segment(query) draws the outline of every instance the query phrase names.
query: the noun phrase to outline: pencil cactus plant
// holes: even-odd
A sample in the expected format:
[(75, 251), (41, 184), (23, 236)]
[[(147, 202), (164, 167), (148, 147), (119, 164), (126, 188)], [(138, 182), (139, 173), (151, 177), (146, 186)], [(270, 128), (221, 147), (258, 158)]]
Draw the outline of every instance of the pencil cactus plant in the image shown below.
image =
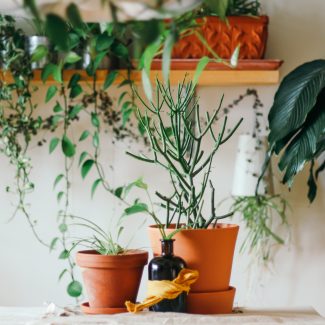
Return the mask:
[[(175, 99), (169, 84), (165, 85), (158, 80), (156, 81), (155, 96), (155, 101), (146, 102), (137, 92), (138, 97), (144, 107), (144, 113), (138, 108), (137, 112), (140, 122), (150, 141), (153, 156), (149, 157), (142, 155), (128, 154), (144, 162), (157, 165), (167, 171), (173, 188), (173, 194), (165, 195), (157, 191), (156, 194), (162, 202), (161, 206), (167, 210), (165, 227), (169, 227), (172, 223), (176, 223), (176, 229), (185, 224), (189, 228), (206, 228), (220, 219), (230, 216), (232, 213), (221, 216), (216, 216), (215, 199), (215, 190), (210, 179), (213, 158), (220, 147), (229, 140), (241, 123), (242, 119), (229, 131), (227, 131), (227, 117), (224, 117), (221, 128), (217, 133), (213, 129), (213, 125), (221, 108), (222, 100), (220, 101), (218, 109), (211, 115), (206, 111), (206, 120), (203, 124), (200, 118), (200, 108), (195, 93), (195, 87), (193, 82), (186, 83), (185, 79), (178, 86)], [(204, 216), (202, 210), (206, 199), (205, 194), (210, 186), (211, 194), (211, 212), (208, 217)], [(213, 146), (208, 153), (202, 147), (204, 139), (210, 135), (213, 141)]]

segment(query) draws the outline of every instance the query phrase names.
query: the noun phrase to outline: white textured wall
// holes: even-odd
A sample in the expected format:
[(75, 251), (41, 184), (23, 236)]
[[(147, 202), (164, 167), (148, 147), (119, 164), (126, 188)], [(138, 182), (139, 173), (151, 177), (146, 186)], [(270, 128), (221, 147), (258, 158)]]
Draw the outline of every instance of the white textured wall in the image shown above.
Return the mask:
[[(325, 315), (325, 284), (324, 280), (325, 268), (325, 225), (324, 174), (322, 177), (317, 199), (312, 205), (308, 204), (306, 197), (306, 175), (301, 175), (297, 179), (291, 192), (277, 184), (278, 190), (284, 193), (293, 208), (290, 215), (291, 233), (291, 245), (280, 250), (270, 270), (259, 269), (255, 264), (247, 265), (247, 257), (237, 256), (234, 263), (232, 284), (237, 287), (237, 304), (261, 306), (313, 306)], [(23, 217), (19, 216), (9, 223), (5, 223), (12, 211), (10, 199), (5, 192), (4, 187), (12, 178), (12, 170), (2, 156), (0, 162), (0, 222), (0, 305), (39, 305), (46, 301), (53, 301), (60, 305), (73, 302), (65, 293), (65, 281), (59, 283), (56, 278), (65, 264), (56, 258), (59, 252), (50, 253), (35, 241)], [(325, 46), (322, 33), (325, 29), (325, 21), (323, 15), (325, 8), (325, 2), (321, 0), (277, 0), (269, 1), (263, 0), (264, 10), (270, 17), (270, 32), (267, 53), (267, 58), (277, 58), (286, 60), (281, 73), (286, 73), (302, 62), (324, 56)], [(35, 146), (33, 150), (33, 177), (37, 186), (34, 194), (30, 197), (31, 211), (39, 220), (40, 233), (45, 238), (51, 239), (56, 231), (56, 202), (52, 187), (54, 177), (62, 170), (62, 160), (59, 154), (49, 157), (47, 147), (39, 148)], [(100, 189), (92, 201), (88, 190), (83, 184), (91, 185), (90, 181), (83, 182), (77, 170), (73, 175), (72, 212), (93, 218), (104, 226), (108, 225), (110, 217), (119, 215), (120, 208), (115, 200)], [(114, 147), (110, 146), (103, 155), (104, 161), (115, 166), (115, 173), (110, 174), (111, 183), (117, 185), (143, 175), (153, 190), (158, 183), (160, 188), (168, 187), (164, 176), (154, 168), (150, 168), (124, 155), (126, 144), (120, 143)], [(233, 167), (237, 141), (236, 136), (217, 153), (212, 176), (217, 188), (217, 195), (221, 199), (229, 195), (232, 182)], [(245, 91), (245, 87), (211, 88), (199, 88), (202, 109), (214, 109), (221, 94), (225, 93), (225, 102), (229, 103), (240, 93)], [(231, 123), (243, 115), (245, 120), (240, 132), (248, 131), (252, 125), (251, 100), (247, 100), (231, 114)], [(270, 107), (276, 86), (265, 87), (257, 87), (265, 107), (265, 114)], [(137, 234), (133, 242), (134, 247), (148, 247), (145, 226)], [(130, 231), (144, 219), (140, 216), (130, 217)], [(75, 138), (79, 136), (80, 130), (75, 129)], [(141, 292), (143, 297), (145, 283), (143, 282)]]

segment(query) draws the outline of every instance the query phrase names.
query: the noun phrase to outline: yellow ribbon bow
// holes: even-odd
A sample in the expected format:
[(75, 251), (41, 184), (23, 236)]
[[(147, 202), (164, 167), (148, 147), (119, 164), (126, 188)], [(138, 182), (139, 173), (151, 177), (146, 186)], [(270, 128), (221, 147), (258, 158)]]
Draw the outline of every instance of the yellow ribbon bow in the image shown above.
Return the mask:
[(158, 303), (164, 299), (175, 299), (183, 292), (189, 293), (190, 289), (190, 285), (197, 281), (199, 275), (198, 271), (183, 268), (175, 279), (171, 281), (167, 280), (153, 281), (148, 281), (148, 288), (147, 297), (142, 303), (136, 304), (129, 301), (125, 302), (128, 311), (135, 313)]

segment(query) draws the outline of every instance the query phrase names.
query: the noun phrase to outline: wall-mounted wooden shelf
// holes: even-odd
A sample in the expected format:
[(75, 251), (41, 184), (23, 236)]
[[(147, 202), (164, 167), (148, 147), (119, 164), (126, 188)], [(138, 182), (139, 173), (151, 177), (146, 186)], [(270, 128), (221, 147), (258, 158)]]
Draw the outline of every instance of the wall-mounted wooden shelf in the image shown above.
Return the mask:
[[(283, 62), (279, 60), (241, 60), (236, 69), (232, 69), (221, 64), (217, 63), (209, 63), (206, 68), (202, 73), (199, 80), (199, 86), (222, 86), (257, 85), (266, 85), (277, 84), (279, 81), (279, 68)], [(171, 85), (181, 82), (187, 73), (189, 80), (194, 76), (197, 60), (173, 60), (171, 65), (170, 78)], [(71, 70), (64, 70), (63, 77), (64, 81), (69, 81), (71, 77), (74, 73), (80, 73), (82, 82), (91, 82), (93, 78), (88, 76), (85, 70)], [(156, 78), (162, 79), (161, 60), (154, 60), (150, 74), (151, 81), (154, 82)], [(109, 71), (106, 70), (97, 70), (97, 83), (103, 83)], [(131, 73), (131, 79), (137, 83), (141, 83), (141, 72), (134, 69)], [(128, 74), (127, 70), (119, 70), (119, 74), (114, 83), (119, 83), (125, 79)], [(34, 70), (34, 82), (41, 82), (41, 70)], [(11, 78), (7, 74), (5, 78), (8, 82)], [(50, 80), (46, 82), (55, 82)]]

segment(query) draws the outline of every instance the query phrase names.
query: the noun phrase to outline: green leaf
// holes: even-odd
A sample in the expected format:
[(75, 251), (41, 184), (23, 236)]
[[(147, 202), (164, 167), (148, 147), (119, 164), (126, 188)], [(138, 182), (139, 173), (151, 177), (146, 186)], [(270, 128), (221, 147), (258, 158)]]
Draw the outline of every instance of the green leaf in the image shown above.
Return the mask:
[(69, 97), (71, 98), (75, 98), (80, 95), (83, 91), (82, 87), (78, 84), (74, 86), (73, 86), (70, 91)]
[(64, 177), (64, 175), (63, 174), (59, 174), (55, 179), (53, 186), (53, 189), (55, 189), (55, 188), (58, 184)]
[(47, 103), (54, 97), (58, 89), (57, 88), (55, 85), (51, 85), (48, 89), (46, 95), (45, 103), (46, 102)]
[(41, 76), (43, 83), (45, 83), (47, 79), (51, 76), (53, 76), (53, 79), (58, 82), (61, 83), (62, 81), (62, 73), (60, 67), (52, 63), (46, 64), (42, 71)]
[(77, 62), (81, 60), (81, 57), (76, 53), (72, 51), (71, 51), (65, 56), (64, 61), (64, 63), (72, 64)]
[(65, 233), (68, 229), (68, 227), (66, 223), (62, 223), (59, 225), (59, 229), (61, 233)]
[(57, 202), (60, 203), (60, 201), (61, 201), (64, 194), (63, 190), (62, 192), (61, 190), (57, 195)]
[(114, 70), (112, 71), (111, 71), (107, 74), (103, 87), (104, 91), (105, 90), (110, 87), (116, 78), (118, 74), (118, 71)]
[(127, 196), (130, 191), (133, 187), (136, 187), (146, 190), (148, 189), (148, 187), (146, 183), (144, 183), (142, 178), (139, 178), (133, 182), (129, 184), (125, 187), (125, 197)]
[(70, 282), (70, 283), (67, 288), (67, 291), (70, 296), (75, 298), (79, 297), (82, 293), (82, 286), (80, 282), (73, 280), (75, 281)]
[(233, 67), (237, 67), (238, 63), (238, 59), (240, 51), (240, 45), (238, 45), (235, 49), (233, 53), (232, 54), (230, 61), (231, 66)]
[(112, 53), (116, 55), (116, 56), (121, 58), (128, 59), (129, 55), (129, 53), (128, 49), (124, 44), (115, 42), (114, 43), (111, 48)]
[(56, 113), (64, 111), (63, 110), (63, 109), (59, 103), (57, 102), (53, 109), (53, 111)]
[(100, 179), (95, 180), (92, 186), (91, 191), (91, 196), (93, 199), (93, 197), (98, 186), (102, 181), (102, 179), (98, 178)]
[(175, 43), (176, 38), (174, 33), (171, 31), (170, 31), (166, 38), (164, 45), (163, 53), (162, 58), (162, 67), (164, 80), (165, 84), (168, 84), (169, 82), (169, 78), (170, 66), (172, 50)]
[[(314, 159), (317, 151), (317, 145), (324, 135), (325, 129), (325, 88), (323, 88), (321, 92), (317, 97), (317, 101), (311, 113), (307, 118), (302, 127), (291, 139), (284, 151), (278, 165), (280, 170), (285, 171), (283, 179), (283, 183), (288, 183), (289, 187), (291, 187), (294, 176), (303, 169), (306, 163)], [(312, 179), (309, 177), (309, 184), (312, 185)]]
[(80, 111), (84, 109), (84, 106), (81, 104), (77, 104), (72, 107), (73, 108), (69, 111), (69, 115), (68, 113), (70, 119), (72, 119), (76, 117), (80, 112)]
[(81, 79), (81, 75), (78, 73), (74, 73), (71, 77), (69, 81), (68, 86), (69, 89), (77, 85), (78, 85), (78, 83)]
[(96, 130), (93, 136), (93, 146), (96, 148), (100, 147), (99, 146), (99, 136), (97, 131)]
[(119, 97), (118, 101), (118, 105), (119, 107), (124, 97), (128, 94), (127, 91), (124, 91), (124, 93), (123, 91)]
[(64, 118), (64, 116), (57, 114), (55, 115), (51, 118), (51, 124), (54, 128), (55, 127), (59, 124), (57, 123)]
[(211, 11), (222, 19), (225, 19), (227, 14), (227, 10), (229, 5), (230, 0), (205, 0), (205, 4)]
[(144, 183), (142, 178), (138, 178), (140, 179), (137, 179), (134, 183), (135, 186), (139, 188), (147, 190), (148, 189), (148, 185), (145, 183)]
[(73, 157), (75, 153), (75, 146), (68, 137), (68, 136), (64, 134), (62, 138), (61, 144), (63, 153), (67, 157)]
[(122, 126), (125, 127), (127, 122), (129, 121), (130, 117), (133, 112), (133, 108), (130, 108), (128, 109), (124, 111), (123, 110), (122, 119)]
[(86, 139), (90, 134), (91, 133), (87, 130), (84, 130), (79, 139), (79, 141), (82, 141)]
[(142, 82), (145, 94), (147, 98), (151, 101), (152, 101), (152, 88), (150, 78), (150, 74), (151, 64), (153, 59), (161, 46), (161, 39), (160, 39), (155, 42), (149, 45), (145, 50), (141, 58), (140, 63), (140, 67), (142, 67)]
[(59, 256), (59, 259), (65, 259), (69, 258), (70, 254), (70, 253), (69, 251), (65, 249), (65, 250), (62, 251)]
[(96, 113), (92, 112), (91, 115), (91, 121), (92, 125), (96, 127), (97, 129), (100, 125), (100, 124), (98, 116)]
[[(284, 78), (279, 87), (275, 95), (273, 104), (268, 115), (270, 129), (269, 140), (271, 146), (275, 146), (275, 143), (285, 138), (300, 128), (306, 119), (308, 114), (316, 104), (317, 97), (319, 93), (325, 86), (325, 60), (317, 60), (305, 63), (295, 69)], [(284, 146), (280, 146), (276, 148), (276, 152), (279, 152)]]
[(152, 93), (152, 89), (150, 77), (150, 72), (147, 72), (144, 68), (141, 72), (142, 77), (142, 81), (143, 87), (145, 94), (149, 101), (152, 101), (153, 99)]
[(59, 138), (55, 137), (56, 138), (52, 138), (49, 146), (49, 153), (52, 153), (54, 151), (58, 144), (60, 140)]
[(110, 36), (106, 33), (104, 33), (98, 36), (96, 43), (96, 51), (99, 52), (108, 50), (110, 48), (114, 41), (115, 37), (111, 36)]
[(148, 211), (148, 206), (144, 203), (136, 202), (138, 203), (136, 203), (130, 207), (126, 208), (124, 211), (124, 216)]
[(123, 191), (124, 187), (119, 187), (115, 189), (114, 194), (116, 197), (121, 198), (122, 196)]
[(94, 160), (90, 159), (86, 160), (83, 164), (81, 168), (81, 175), (84, 180), (85, 178), (91, 169), (94, 164)]
[(36, 62), (41, 60), (48, 55), (48, 48), (44, 45), (39, 44), (33, 52), (31, 58), (31, 62)]
[[(279, 169), (284, 172), (283, 181), (291, 187), (296, 174), (300, 172), (308, 162), (315, 160), (324, 150), (320, 144), (324, 141), (325, 125), (325, 60), (315, 60), (304, 64), (295, 69), (284, 78), (277, 91), (269, 115), (270, 135), (269, 133), (270, 152), (278, 154), (281, 152), (281, 157), (279, 161)], [(314, 176), (310, 171), (308, 182), (309, 188), (309, 200), (315, 199), (317, 189)]]
[(68, 271), (67, 269), (64, 269), (60, 274), (58, 278), (59, 282), (63, 277)]
[(57, 242), (58, 242), (59, 238), (58, 237), (54, 237), (56, 238), (53, 238), (50, 244), (50, 252), (54, 250)]
[(83, 22), (78, 8), (76, 4), (72, 3), (70, 3), (67, 8), (66, 11), (67, 16), (72, 25), (76, 28), (81, 30), (85, 29), (86, 25)]
[(79, 166), (80, 166), (84, 159), (87, 157), (88, 153), (84, 151), (84, 153), (83, 151), (80, 155), (79, 162)]
[(68, 36), (69, 32), (67, 23), (60, 17), (54, 14), (48, 14), (46, 17), (46, 22), (45, 27), (47, 36), (48, 36), (53, 43), (54, 44), (58, 46), (61, 50), (65, 52), (69, 50), (69, 45)]
[(197, 85), (199, 78), (201, 75), (207, 64), (209, 63), (210, 59), (208, 57), (204, 56), (199, 61), (196, 68), (193, 79), (193, 87), (195, 87)]

